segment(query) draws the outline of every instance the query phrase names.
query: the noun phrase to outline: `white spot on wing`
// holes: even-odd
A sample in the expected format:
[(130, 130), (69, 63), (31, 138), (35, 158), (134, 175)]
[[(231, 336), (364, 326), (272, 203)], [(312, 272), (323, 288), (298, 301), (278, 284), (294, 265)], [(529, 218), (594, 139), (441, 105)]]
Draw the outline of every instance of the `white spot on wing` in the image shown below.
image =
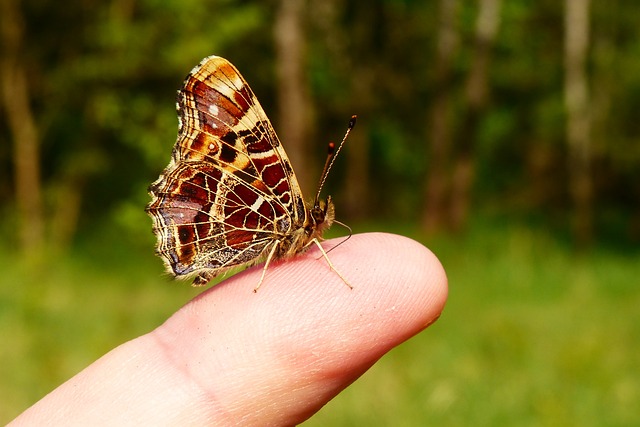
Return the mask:
[(269, 150), (262, 152), (256, 153), (252, 153), (251, 156), (252, 158), (261, 159), (270, 157), (274, 155), (274, 151), (273, 149), (269, 149)]
[(209, 111), (211, 115), (216, 116), (218, 115), (219, 111), (219, 109), (217, 105), (213, 104), (209, 106)]
[(255, 202), (254, 202), (250, 208), (254, 211), (257, 212), (260, 207), (264, 201), (264, 199), (262, 196), (258, 196)]

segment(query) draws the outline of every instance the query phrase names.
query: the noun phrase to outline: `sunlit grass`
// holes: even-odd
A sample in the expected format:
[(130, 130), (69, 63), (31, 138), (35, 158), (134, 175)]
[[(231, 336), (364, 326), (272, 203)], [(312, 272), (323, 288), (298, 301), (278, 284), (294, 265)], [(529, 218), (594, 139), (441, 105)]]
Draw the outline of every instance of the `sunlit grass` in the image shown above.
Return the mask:
[[(522, 226), (485, 224), (477, 227), (461, 238), (420, 239), (438, 255), (447, 270), (450, 283), (449, 301), (441, 319), (428, 330), (394, 350), (308, 422), (305, 426), (390, 425), (446, 425), (450, 426), (531, 425), (623, 426), (640, 424), (640, 413), (636, 410), (640, 397), (640, 253), (628, 254), (598, 248), (579, 256), (552, 234)], [(145, 242), (139, 244), (102, 237), (88, 238), (67, 255), (53, 256), (37, 265), (25, 265), (6, 247), (0, 248), (0, 334), (4, 343), (0, 349), (0, 424), (7, 421), (113, 347), (156, 327), (200, 290), (158, 278), (162, 267)]]
[(153, 253), (136, 252), (136, 248), (118, 247), (102, 237), (82, 245), (66, 256), (49, 255), (46, 259), (26, 265), (4, 248), (0, 248), (0, 268), (4, 273), (0, 283), (0, 333), (3, 343), (0, 350), (0, 424), (6, 422), (115, 346), (151, 330), (163, 322), (166, 318), (198, 292), (186, 284), (177, 284), (161, 276), (161, 266), (153, 257)]

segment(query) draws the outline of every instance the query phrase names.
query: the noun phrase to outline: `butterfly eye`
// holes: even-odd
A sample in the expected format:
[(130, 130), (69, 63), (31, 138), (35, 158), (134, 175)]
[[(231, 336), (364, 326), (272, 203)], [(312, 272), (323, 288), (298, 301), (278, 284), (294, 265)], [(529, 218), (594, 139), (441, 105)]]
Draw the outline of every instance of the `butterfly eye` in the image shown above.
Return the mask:
[(315, 206), (310, 211), (313, 222), (316, 225), (320, 224), (324, 222), (326, 217), (326, 203), (323, 199), (323, 201), (321, 201)]

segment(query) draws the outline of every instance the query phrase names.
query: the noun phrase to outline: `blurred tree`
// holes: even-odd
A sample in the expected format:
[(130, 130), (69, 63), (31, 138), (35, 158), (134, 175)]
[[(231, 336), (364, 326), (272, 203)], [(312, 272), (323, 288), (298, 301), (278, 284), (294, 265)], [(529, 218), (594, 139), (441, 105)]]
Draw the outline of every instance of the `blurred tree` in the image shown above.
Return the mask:
[[(640, 73), (627, 71), (640, 69), (640, 46), (637, 42), (637, 23), (640, 18), (640, 9), (632, 7), (625, 3), (615, 1), (606, 3), (598, 2), (590, 3), (589, 54), (589, 117), (591, 124), (591, 146), (592, 211), (594, 224), (598, 220), (610, 230), (615, 223), (624, 236), (635, 242), (640, 241), (640, 178), (638, 165), (640, 161), (640, 145), (638, 139), (640, 128), (636, 119), (639, 99)], [(602, 221), (603, 212), (607, 217), (607, 221)]]
[(435, 96), (430, 109), (430, 116), (428, 120), (427, 139), (430, 149), (430, 158), (424, 198), (425, 202), (422, 218), (423, 229), (430, 234), (447, 226), (449, 211), (447, 207), (449, 199), (447, 195), (450, 188), (450, 176), (451, 154), (453, 139), (453, 123), (451, 117), (453, 110), (454, 86), (453, 66), (459, 45), (459, 36), (457, 28), (457, 14), (459, 5), (457, 0), (441, 0), (438, 31), (436, 37), (436, 53), (434, 69)]
[(18, 205), (20, 246), (23, 251), (30, 255), (37, 254), (42, 248), (44, 241), (44, 225), (42, 203), (40, 169), (40, 147), (39, 134), (31, 105), (30, 91), (24, 52), (25, 25), (19, 1), (13, 0), (2, 0), (0, 7), (0, 20), (2, 43), (1, 75), (4, 109), (13, 139), (13, 158), (16, 200)]
[(479, 129), (483, 116), (487, 113), (490, 90), (489, 86), (490, 60), (501, 18), (500, 0), (479, 0), (474, 37), (472, 59), (465, 86), (465, 96), (462, 125), (455, 134), (457, 153), (453, 169), (451, 196), (450, 225), (454, 231), (459, 231), (467, 225), (471, 200), (471, 192), (475, 178), (476, 148), (479, 138)]
[(337, 0), (331, 0), (314, 6), (314, 16), (319, 16), (317, 36), (321, 42), (318, 46), (318, 51), (326, 56), (326, 64), (331, 68), (324, 72), (333, 76), (332, 84), (324, 88), (325, 95), (330, 94), (331, 98), (327, 103), (333, 107), (329, 117), (326, 113), (324, 120), (334, 122), (335, 132), (328, 138), (337, 139), (342, 136), (337, 132), (346, 130), (347, 124), (351, 115), (356, 114), (359, 118), (356, 130), (352, 132), (345, 147), (344, 157), (337, 166), (345, 170), (343, 182), (340, 186), (343, 191), (338, 208), (338, 214), (351, 220), (366, 218), (374, 202), (371, 198), (372, 178), (370, 174), (370, 132), (377, 99), (388, 78), (381, 73), (377, 52), (381, 47), (375, 43), (387, 29), (385, 22), (393, 20), (393, 16), (385, 15), (384, 3), (369, 3), (365, 5), (357, 1), (348, 2)]
[(339, 22), (335, 22), (331, 32), (340, 36), (341, 62), (344, 72), (338, 74), (345, 78), (350, 100), (346, 106), (344, 100), (340, 101), (343, 112), (337, 123), (342, 123), (345, 129), (349, 116), (355, 114), (359, 116), (357, 129), (351, 133), (345, 150), (346, 168), (343, 200), (345, 215), (352, 220), (370, 217), (374, 202), (371, 198), (372, 188), (370, 149), (370, 131), (374, 112), (379, 101), (378, 93), (383, 76), (380, 70), (380, 64), (377, 58), (378, 53), (374, 41), (380, 39), (380, 33), (386, 30), (385, 19), (393, 19), (380, 3), (370, 4), (358, 9), (357, 14), (347, 9), (343, 11), (350, 23), (340, 28)]
[(306, 16), (306, 2), (302, 0), (279, 0), (279, 6), (274, 27), (277, 59), (276, 64), (278, 80), (278, 127), (281, 138), (286, 141), (287, 153), (295, 169), (298, 180), (302, 189), (309, 189), (312, 181), (308, 165), (308, 151), (310, 135), (311, 117), (311, 109), (309, 95), (309, 84), (306, 74), (306, 36), (303, 21)]
[[(35, 234), (46, 226), (50, 247), (63, 248), (72, 240), (78, 226), (102, 224), (122, 205), (134, 205), (141, 215), (132, 218), (148, 230), (142, 209), (146, 201), (145, 188), (168, 162), (177, 127), (173, 99), (182, 79), (200, 59), (242, 41), (242, 35), (254, 30), (263, 19), (260, 7), (229, 0), (210, 0), (206, 2), (191, 0), (163, 2), (115, 0), (89, 7), (79, 4), (63, 8), (51, 3), (24, 3), (25, 31), (30, 39), (16, 51), (29, 60), (29, 75), (23, 79), (25, 83), (8, 81), (6, 73), (11, 43), (3, 42), (3, 100), (11, 99), (11, 109), (5, 108), (7, 123), (11, 124), (12, 139), (17, 150), (33, 151), (30, 144), (24, 142), (25, 137), (38, 138), (35, 122), (41, 128), (43, 205), (40, 209), (47, 221), (44, 225), (32, 219), (21, 209), (16, 218), (28, 225), (28, 233)], [(33, 184), (36, 169), (32, 165), (23, 169), (16, 163), (16, 177), (26, 170), (30, 173), (30, 182), (16, 178), (16, 186), (27, 190), (16, 194), (17, 206), (24, 205), (24, 200), (37, 200), (40, 186)], [(8, 37), (19, 22), (3, 11), (3, 38)], [(16, 159), (30, 163), (37, 155), (20, 154), (16, 151)], [(33, 91), (19, 95), (27, 82), (33, 85)], [(31, 118), (23, 107), (34, 105)], [(5, 9), (15, 3), (10, 1), (1, 3)], [(30, 237), (25, 241), (38, 242)]]
[(566, 138), (569, 149), (568, 163), (569, 177), (569, 190), (573, 203), (573, 217), (576, 240), (583, 245), (591, 240), (592, 228), (592, 211), (591, 152), (591, 123), (590, 119), (587, 68), (587, 61), (589, 41), (589, 0), (565, 0), (565, 73), (564, 98), (567, 115), (566, 132)]
[(500, 0), (485, 0), (479, 1), (472, 46), (471, 60), (464, 87), (463, 99), (459, 117), (455, 121), (451, 118), (457, 92), (454, 85), (455, 79), (453, 72), (456, 57), (459, 53), (459, 32), (456, 28), (458, 3), (454, 0), (442, 0), (440, 4), (440, 15), (436, 56), (435, 75), (436, 95), (432, 103), (429, 134), (430, 154), (431, 155), (425, 195), (425, 207), (422, 217), (422, 225), (424, 230), (430, 233), (444, 228), (459, 231), (467, 224), (472, 188), (474, 182), (476, 155), (475, 151), (483, 116), (488, 108), (490, 63), (491, 55), (501, 16)]
[[(0, 145), (0, 208), (8, 220), (1, 223), (3, 235), (19, 235), (24, 245), (39, 241), (25, 233), (39, 235), (64, 248), (78, 232), (123, 225), (127, 236), (149, 235), (149, 223), (141, 209), (148, 200), (145, 189), (167, 163), (178, 125), (172, 99), (186, 73), (204, 57), (215, 53), (229, 58), (243, 73), (271, 115), (294, 164), (306, 197), (310, 197), (322, 161), (317, 159), (329, 140), (339, 139), (351, 114), (359, 114), (358, 125), (326, 187), (336, 198), (340, 217), (346, 220), (357, 217), (408, 223), (418, 221), (429, 231), (463, 227), (476, 213), (538, 219), (556, 227), (572, 217), (577, 230), (621, 233), (640, 229), (640, 123), (636, 118), (640, 100), (640, 46), (637, 42), (640, 3), (596, 2), (587, 5), (585, 36), (570, 57), (569, 35), (575, 23), (568, 8), (580, 9), (582, 2), (484, 0), (479, 2), (399, 0), (349, 0), (260, 2), (239, 0), (113, 0), (96, 4), (74, 3), (61, 8), (57, 3), (4, 1), (2, 15), (0, 140), (12, 142)], [(22, 31), (19, 19), (6, 18), (17, 10), (22, 16)], [(17, 218), (29, 228), (12, 227)], [(566, 36), (566, 53), (558, 43)]]

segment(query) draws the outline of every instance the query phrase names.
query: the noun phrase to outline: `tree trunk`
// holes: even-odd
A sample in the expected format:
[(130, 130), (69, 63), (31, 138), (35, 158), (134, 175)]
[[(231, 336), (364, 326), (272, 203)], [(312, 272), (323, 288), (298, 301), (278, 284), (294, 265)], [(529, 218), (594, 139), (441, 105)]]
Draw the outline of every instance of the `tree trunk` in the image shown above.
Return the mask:
[(24, 34), (23, 21), (18, 2), (14, 0), (2, 0), (0, 8), (0, 20), (3, 44), (1, 70), (3, 95), (7, 120), (14, 141), (13, 159), (15, 170), (16, 199), (19, 216), (19, 234), (21, 249), (28, 254), (37, 254), (44, 244), (44, 226), (41, 191), (39, 155), (39, 138), (35, 120), (30, 104), (28, 81), (25, 66), (22, 62), (21, 53), (24, 49), (23, 42)]
[(569, 153), (568, 161), (569, 179), (569, 191), (573, 204), (573, 223), (576, 240), (581, 245), (587, 244), (592, 236), (592, 188), (590, 168), (591, 158), (590, 144), (591, 130), (588, 84), (586, 70), (586, 64), (589, 40), (589, 0), (565, 0), (565, 77), (564, 100), (567, 113), (566, 136)]
[(312, 180), (309, 172), (306, 147), (309, 143), (311, 110), (305, 73), (305, 38), (302, 25), (305, 5), (304, 0), (280, 0), (280, 7), (277, 15), (275, 27), (275, 37), (277, 57), (278, 95), (278, 132), (284, 143), (302, 189), (305, 189), (307, 198), (312, 197), (311, 190)]
[(440, 24), (437, 37), (437, 47), (435, 68), (436, 94), (428, 121), (429, 125), (427, 132), (430, 145), (429, 169), (427, 179), (425, 197), (425, 208), (422, 218), (423, 229), (428, 233), (433, 233), (446, 224), (447, 213), (446, 206), (446, 196), (449, 185), (448, 175), (452, 137), (451, 133), (452, 92), (452, 66), (457, 50), (459, 36), (456, 29), (456, 15), (458, 7), (458, 0), (441, 0), (440, 7)]
[(457, 134), (458, 146), (458, 153), (453, 170), (450, 225), (454, 231), (461, 231), (468, 222), (469, 211), (471, 203), (471, 191), (475, 177), (475, 155), (474, 150), (478, 137), (478, 131), (480, 120), (487, 108), (489, 97), (489, 91), (488, 74), (492, 49), (500, 22), (500, 0), (480, 0), (476, 24), (474, 54), (465, 89), (467, 108), (463, 121), (461, 132)]

